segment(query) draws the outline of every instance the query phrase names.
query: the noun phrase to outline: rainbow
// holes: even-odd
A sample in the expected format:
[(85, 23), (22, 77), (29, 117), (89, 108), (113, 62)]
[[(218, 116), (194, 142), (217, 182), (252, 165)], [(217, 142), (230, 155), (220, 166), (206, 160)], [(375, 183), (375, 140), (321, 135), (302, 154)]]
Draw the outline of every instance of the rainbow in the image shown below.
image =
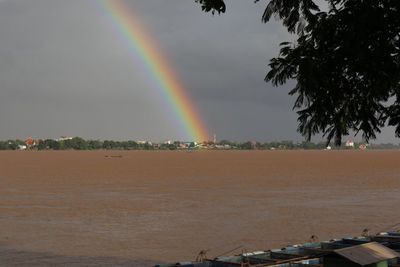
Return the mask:
[(102, 10), (110, 19), (116, 30), (129, 49), (132, 57), (135, 62), (140, 61), (148, 75), (149, 81), (165, 101), (169, 108), (177, 119), (180, 129), (190, 141), (207, 141), (209, 136), (204, 123), (201, 118), (194, 103), (193, 103), (173, 68), (161, 51), (155, 44), (156, 43), (141, 24), (138, 17), (134, 13), (132, 9), (125, 4), (124, 0), (98, 0)]

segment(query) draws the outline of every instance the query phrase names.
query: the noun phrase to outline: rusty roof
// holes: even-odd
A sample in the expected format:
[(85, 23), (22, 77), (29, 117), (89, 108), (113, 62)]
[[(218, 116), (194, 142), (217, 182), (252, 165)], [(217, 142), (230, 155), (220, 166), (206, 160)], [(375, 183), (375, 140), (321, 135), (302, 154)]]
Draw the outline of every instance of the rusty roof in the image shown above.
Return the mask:
[(334, 250), (335, 253), (345, 258), (362, 266), (379, 262), (395, 258), (400, 256), (400, 254), (376, 242), (368, 243), (350, 247)]

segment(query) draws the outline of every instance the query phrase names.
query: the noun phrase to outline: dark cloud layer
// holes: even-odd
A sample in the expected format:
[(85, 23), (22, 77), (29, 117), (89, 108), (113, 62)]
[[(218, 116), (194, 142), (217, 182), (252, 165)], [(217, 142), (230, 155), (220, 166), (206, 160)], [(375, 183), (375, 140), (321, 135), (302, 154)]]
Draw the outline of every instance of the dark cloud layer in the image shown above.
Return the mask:
[[(0, 139), (31, 136), (40, 137), (56, 137), (62, 135), (76, 135), (89, 138), (138, 139), (182, 139), (186, 136), (179, 128), (174, 117), (158, 92), (154, 90), (145, 78), (143, 68), (130, 55), (126, 45), (120, 38), (96, 1), (58, 0), (13, 1), (0, 1)], [(278, 22), (262, 24), (260, 19), (265, 3), (255, 4), (251, 1), (235, 0), (229, 1), (228, 14), (218, 16), (202, 13), (199, 7), (189, 0), (125, 0), (152, 34), (156, 43), (165, 53), (176, 70), (208, 126), (211, 134), (216, 133), (219, 139), (246, 140), (277, 140), (288, 139), (301, 140), (297, 129), (296, 114), (292, 110), (293, 98), (286, 95), (292, 84), (276, 89), (263, 81), (266, 72), (269, 59), (277, 55), (280, 42), (293, 39)], [(395, 141), (391, 131), (387, 131), (378, 141)]]

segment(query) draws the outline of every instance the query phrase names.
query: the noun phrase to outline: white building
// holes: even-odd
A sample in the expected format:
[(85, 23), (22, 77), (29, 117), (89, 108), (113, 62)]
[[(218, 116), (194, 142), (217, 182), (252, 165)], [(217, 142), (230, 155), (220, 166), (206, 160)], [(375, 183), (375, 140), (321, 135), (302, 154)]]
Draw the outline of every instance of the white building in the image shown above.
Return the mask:
[(354, 148), (354, 142), (351, 140), (347, 140), (345, 144), (345, 147), (348, 148)]
[(61, 141), (70, 140), (74, 139), (72, 138), (74, 137), (62, 136), (59, 138), (55, 140), (59, 142)]
[(27, 148), (27, 146), (25, 145), (18, 145), (18, 150), (26, 150)]

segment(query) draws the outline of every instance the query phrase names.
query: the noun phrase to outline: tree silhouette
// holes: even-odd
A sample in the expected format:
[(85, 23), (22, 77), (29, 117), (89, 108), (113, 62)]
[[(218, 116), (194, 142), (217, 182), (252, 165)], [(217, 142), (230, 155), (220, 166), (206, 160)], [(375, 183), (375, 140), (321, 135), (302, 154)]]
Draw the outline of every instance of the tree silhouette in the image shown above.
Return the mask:
[[(321, 133), (326, 137), (328, 145), (332, 139), (338, 147), (342, 142), (342, 136), (353, 130), (356, 134), (362, 132), (363, 138), (367, 141), (375, 138), (380, 129), (386, 125), (395, 126), (395, 135), (400, 138), (400, 0), (365, 0), (361, 1), (343, 0), (326, 0), (330, 7), (325, 11), (320, 11), (320, 7), (312, 0), (269, 0), (262, 17), (262, 22), (268, 22), (272, 16), (279, 18), (288, 31), (298, 35), (296, 42), (282, 42), (279, 56), (271, 59), (265, 80), (276, 86), (283, 84), (290, 80), (296, 80), (296, 84), (289, 94), (297, 97), (293, 107), (298, 113), (298, 131), (309, 141), (314, 134)], [(226, 8), (222, 0), (198, 0), (204, 11), (224, 13)]]

